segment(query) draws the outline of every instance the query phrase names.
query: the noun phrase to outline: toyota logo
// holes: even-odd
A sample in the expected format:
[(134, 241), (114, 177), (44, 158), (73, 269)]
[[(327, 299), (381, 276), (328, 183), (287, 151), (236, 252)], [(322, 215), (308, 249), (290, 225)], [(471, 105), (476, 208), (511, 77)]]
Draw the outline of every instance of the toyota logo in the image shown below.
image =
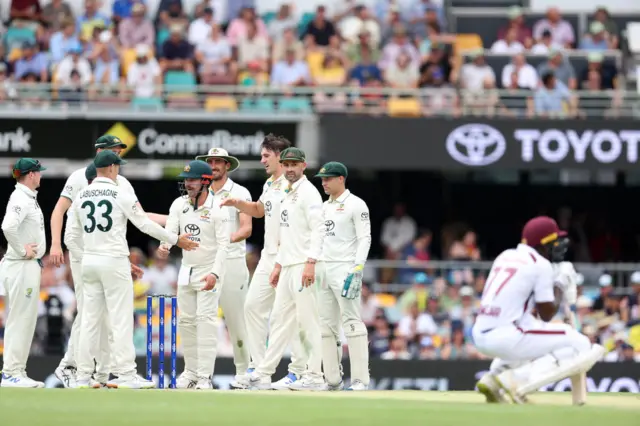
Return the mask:
[(194, 224), (187, 224), (185, 227), (185, 233), (191, 234), (193, 236), (197, 236), (201, 233), (200, 227)]
[(283, 210), (281, 213), (281, 221), (283, 222), (287, 222), (288, 220), (288, 212), (287, 210)]
[(326, 232), (330, 232), (331, 231), (335, 228), (335, 224), (334, 221), (330, 220), (326, 220), (325, 222)]
[(271, 201), (267, 201), (264, 206), (267, 213), (270, 213), (272, 209), (272, 205)]
[(467, 124), (459, 127), (452, 131), (447, 138), (446, 143), (446, 147), (449, 154), (453, 159), (468, 166), (485, 166), (496, 162), (503, 156), (506, 150), (506, 141), (502, 134), (496, 129), (488, 125), (482, 124)]

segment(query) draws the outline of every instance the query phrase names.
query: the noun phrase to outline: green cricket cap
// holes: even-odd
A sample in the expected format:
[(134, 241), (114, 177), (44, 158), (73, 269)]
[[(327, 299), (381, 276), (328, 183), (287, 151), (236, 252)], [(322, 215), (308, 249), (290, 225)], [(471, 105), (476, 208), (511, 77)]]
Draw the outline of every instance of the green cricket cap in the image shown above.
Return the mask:
[(315, 176), (316, 177), (339, 177), (341, 176), (346, 178), (348, 176), (348, 172), (347, 167), (343, 164), (339, 162), (328, 162), (323, 166)]
[(107, 151), (102, 151), (97, 154), (93, 162), (96, 168), (102, 168), (110, 166), (115, 164), (119, 165), (123, 165), (127, 163), (126, 161), (120, 158), (117, 154), (112, 151), (106, 150)]
[(290, 147), (281, 152), (280, 157), (280, 162), (287, 161), (291, 161), (306, 162), (306, 156), (303, 150), (295, 147)]
[(192, 160), (185, 166), (183, 170), (178, 177), (186, 179), (213, 179), (212, 169), (210, 165), (204, 161), (200, 160)]
[(12, 170), (14, 179), (26, 174), (30, 172), (38, 172), (46, 170), (39, 161), (31, 158), (20, 158), (13, 166)]
[(89, 183), (97, 177), (97, 170), (96, 166), (92, 163), (87, 166), (87, 167), (85, 171), (85, 178), (86, 178)]
[(104, 135), (96, 140), (95, 145), (95, 149), (107, 149), (119, 147), (123, 148), (127, 148), (127, 145), (122, 142), (118, 137), (111, 135)]

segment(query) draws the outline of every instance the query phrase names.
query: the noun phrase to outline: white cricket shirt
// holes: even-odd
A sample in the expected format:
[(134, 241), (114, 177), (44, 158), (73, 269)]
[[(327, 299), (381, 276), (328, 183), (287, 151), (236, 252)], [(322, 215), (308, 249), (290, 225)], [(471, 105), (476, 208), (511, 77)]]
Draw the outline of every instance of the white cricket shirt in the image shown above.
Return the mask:
[(270, 178), (265, 182), (262, 193), (259, 200), (264, 206), (264, 227), (265, 231), (264, 238), (263, 254), (276, 255), (278, 251), (280, 228), (280, 209), (282, 200), (285, 194), (285, 188), (289, 185), (283, 173), (281, 176), (276, 179)]
[(229, 218), (216, 201), (213, 195), (209, 190), (207, 198), (203, 204), (194, 210), (194, 207), (186, 196), (179, 197), (172, 203), (166, 225), (167, 230), (175, 234), (188, 233), (192, 234), (191, 239), (199, 243), (199, 247), (191, 251), (183, 251), (182, 265), (191, 268), (206, 268), (206, 274), (215, 273), (219, 277), (223, 277), (225, 260), (228, 256), (228, 251), (230, 244)]
[(325, 234), (322, 251), (321, 260), (331, 262), (349, 262), (355, 265), (364, 265), (367, 259), (371, 244), (371, 231), (369, 209), (364, 201), (346, 189), (337, 199), (324, 201), (323, 208)]
[(509, 249), (501, 253), (495, 260), (486, 281), (475, 325), (481, 331), (488, 329), (511, 324), (519, 324), (524, 317), (531, 318), (530, 314), (536, 303), (554, 302), (554, 273), (551, 263), (539, 254), (535, 249), (521, 243), (515, 249)]
[(112, 180), (102, 177), (97, 177), (92, 184), (83, 189), (73, 202), (72, 207), (75, 220), (68, 222), (68, 226), (72, 226), (70, 232), (73, 239), (78, 232), (83, 234), (83, 255), (87, 254), (115, 258), (128, 257), (130, 253), (126, 237), (128, 219), (144, 233), (158, 240), (176, 244), (178, 236), (155, 223), (139, 208), (137, 198), (134, 193), (120, 187)]
[[(212, 188), (210, 188), (210, 193), (214, 195), (214, 202), (219, 206), (223, 200), (230, 197), (251, 202), (252, 200), (250, 193), (246, 188), (232, 181), (231, 179), (227, 178), (227, 180), (223, 186), (218, 192), (214, 192)], [(221, 209), (228, 215), (229, 221), (229, 229), (230, 235), (236, 232), (240, 226), (240, 211), (235, 207), (225, 206)], [(228, 249), (227, 258), (242, 258), (246, 257), (246, 240), (242, 240), (242, 241), (230, 244)]]
[(316, 187), (304, 176), (294, 183), (285, 194), (280, 207), (280, 245), (276, 258), (276, 262), (283, 266), (305, 263), (308, 258), (319, 260), (321, 254), (325, 230), (322, 212), (322, 198)]
[(46, 238), (44, 226), (44, 216), (37, 202), (37, 191), (33, 191), (21, 183), (17, 183), (13, 192), (10, 197), (6, 207), (6, 212), (2, 222), (1, 228), (8, 243), (8, 248), (4, 258), (16, 260), (23, 260), (26, 253), (25, 244), (37, 244), (36, 259), (42, 258), (46, 252)]

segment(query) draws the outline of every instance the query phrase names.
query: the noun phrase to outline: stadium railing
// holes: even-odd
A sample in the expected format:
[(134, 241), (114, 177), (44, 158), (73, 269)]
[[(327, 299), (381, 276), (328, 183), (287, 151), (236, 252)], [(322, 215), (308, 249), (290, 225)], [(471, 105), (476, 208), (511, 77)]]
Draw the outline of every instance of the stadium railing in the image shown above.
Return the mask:
[[(140, 111), (149, 112), (172, 111), (191, 111), (242, 114), (312, 115), (316, 113), (342, 113), (387, 114), (397, 116), (455, 116), (479, 113), (478, 109), (484, 109), (479, 114), (518, 117), (532, 117), (537, 116), (526, 103), (535, 95), (532, 91), (495, 89), (478, 92), (472, 92), (452, 87), (409, 89), (340, 86), (342, 87), (306, 87), (286, 88), (262, 86), (161, 85), (156, 87), (156, 96), (141, 98), (135, 97), (130, 88), (123, 85), (94, 85), (87, 88), (73, 91), (43, 83), (24, 84), (16, 83), (0, 100), (0, 112), (69, 110), (82, 111)], [(575, 91), (579, 115), (628, 117), (640, 115), (640, 92), (621, 90)], [(489, 61), (504, 57), (488, 55)], [(492, 98), (490, 107), (482, 103)]]

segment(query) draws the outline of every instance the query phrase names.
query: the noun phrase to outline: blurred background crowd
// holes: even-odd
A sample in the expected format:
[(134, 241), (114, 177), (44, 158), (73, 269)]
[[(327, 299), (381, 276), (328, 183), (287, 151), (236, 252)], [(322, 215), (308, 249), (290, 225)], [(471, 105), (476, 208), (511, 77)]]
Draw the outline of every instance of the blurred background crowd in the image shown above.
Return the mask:
[[(378, 244), (381, 248), (380, 260), (401, 261), (404, 266), (395, 268), (366, 268), (362, 302), (363, 318), (369, 330), (371, 356), (386, 359), (482, 359), (471, 343), (471, 331), (491, 260), (498, 253), (484, 253), (481, 237), (464, 224), (456, 223), (444, 227), (437, 240), (443, 242), (439, 247), (433, 244), (434, 236), (430, 230), (418, 229), (415, 220), (398, 204), (392, 216), (384, 221)], [(604, 344), (610, 351), (605, 360), (611, 362), (640, 361), (640, 271), (614, 273), (592, 266), (578, 269), (580, 276), (578, 315), (584, 331), (593, 341)], [(72, 277), (67, 267), (46, 266), (43, 271), (40, 316), (33, 348), (34, 353), (62, 354), (69, 330), (75, 314), (75, 302)], [(131, 262), (145, 268), (144, 277), (134, 282), (136, 320), (135, 344), (139, 355), (145, 354), (146, 296), (150, 294), (175, 295), (179, 264), (179, 258), (164, 260), (155, 256), (155, 248), (151, 245), (147, 250), (131, 247)], [(579, 261), (591, 260), (610, 261), (616, 258), (598, 256), (616, 249), (615, 236), (604, 237), (579, 221), (567, 222), (562, 220), (568, 210), (562, 209), (558, 219), (573, 236), (569, 257)], [(219, 356), (232, 356), (232, 349), (223, 319), (224, 313), (220, 310)], [(259, 259), (259, 247), (248, 244), (247, 263), (252, 274)], [(157, 304), (153, 330), (158, 333)], [(167, 300), (165, 317), (170, 318), (170, 304)], [(561, 310), (555, 321), (565, 321)], [(0, 314), (0, 337), (2, 333), (2, 318)], [(576, 237), (582, 231), (583, 238)]]
[[(582, 20), (576, 15), (566, 16), (558, 8), (550, 8), (546, 14), (529, 14), (517, 5), (485, 20), (459, 16), (454, 29), (442, 0), (358, 0), (330, 1), (310, 11), (307, 6), (285, 1), (270, 11), (257, 13), (255, 0), (13, 0), (0, 4), (0, 13), (7, 15), (6, 26), (0, 26), (0, 99), (36, 105), (54, 101), (69, 104), (89, 100), (147, 108), (205, 108), (209, 110), (254, 111), (368, 110), (403, 115), (461, 114), (465, 113), (540, 116), (580, 116), (588, 114), (593, 101), (617, 114), (625, 99), (619, 88), (625, 88), (628, 68), (622, 58), (636, 45), (623, 35), (632, 17), (614, 17), (602, 6)], [(265, 96), (265, 89), (277, 90), (278, 96)]]

